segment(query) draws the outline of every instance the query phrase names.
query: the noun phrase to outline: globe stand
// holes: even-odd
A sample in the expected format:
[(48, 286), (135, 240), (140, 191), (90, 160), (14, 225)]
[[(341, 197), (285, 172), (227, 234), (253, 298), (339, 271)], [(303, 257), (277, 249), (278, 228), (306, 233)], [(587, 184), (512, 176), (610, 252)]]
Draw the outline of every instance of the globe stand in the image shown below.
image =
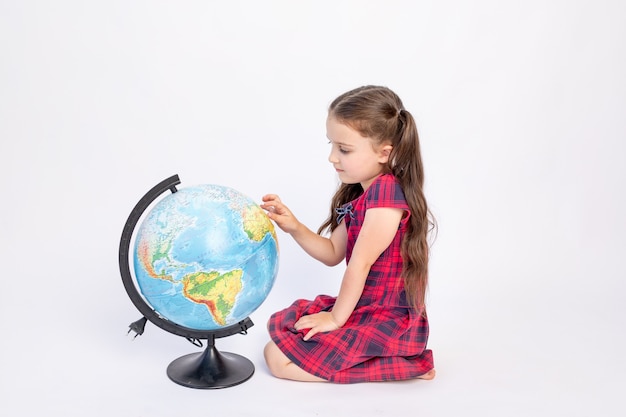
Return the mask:
[(245, 382), (254, 374), (255, 369), (253, 363), (245, 357), (232, 353), (220, 352), (216, 349), (214, 337), (210, 337), (207, 341), (207, 346), (204, 352), (189, 354), (175, 360), (167, 367), (167, 375), (174, 382), (187, 387), (203, 389), (213, 389), (230, 387)]
[(168, 376), (174, 382), (187, 387), (208, 389), (230, 387), (247, 381), (253, 374), (255, 369), (253, 363), (245, 357), (230, 352), (219, 352), (215, 346), (215, 339), (236, 334), (246, 334), (248, 328), (254, 326), (249, 317), (236, 324), (215, 331), (190, 329), (173, 323), (161, 316), (146, 303), (136, 287), (129, 267), (130, 242), (134, 230), (142, 214), (157, 197), (168, 190), (173, 193), (177, 192), (176, 185), (180, 184), (179, 176), (175, 175), (161, 182), (148, 191), (136, 205), (127, 220), (122, 233), (119, 250), (119, 264), (122, 280), (127, 293), (135, 306), (144, 316), (129, 325), (129, 333), (134, 330), (135, 336), (143, 334), (145, 325), (148, 320), (167, 332), (184, 337), (196, 346), (202, 346), (200, 340), (207, 339), (207, 346), (204, 352), (185, 355), (171, 362), (167, 369)]

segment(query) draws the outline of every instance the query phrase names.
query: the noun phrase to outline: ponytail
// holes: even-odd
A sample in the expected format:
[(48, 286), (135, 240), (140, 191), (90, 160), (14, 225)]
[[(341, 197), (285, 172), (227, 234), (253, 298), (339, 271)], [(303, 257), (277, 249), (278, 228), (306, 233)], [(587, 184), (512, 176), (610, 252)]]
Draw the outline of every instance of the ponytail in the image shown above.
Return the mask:
[(424, 182), (424, 176), (418, 132), (415, 121), (410, 112), (401, 108), (398, 114), (399, 123), (398, 138), (390, 154), (389, 168), (399, 183), (404, 193), (412, 214), (409, 219), (409, 225), (401, 246), (401, 253), (404, 261), (403, 270), (404, 287), (410, 304), (423, 314), (425, 314), (425, 299), (428, 281), (428, 264), (430, 248), (428, 242), (428, 235), (435, 223), (429, 210), (423, 190)]

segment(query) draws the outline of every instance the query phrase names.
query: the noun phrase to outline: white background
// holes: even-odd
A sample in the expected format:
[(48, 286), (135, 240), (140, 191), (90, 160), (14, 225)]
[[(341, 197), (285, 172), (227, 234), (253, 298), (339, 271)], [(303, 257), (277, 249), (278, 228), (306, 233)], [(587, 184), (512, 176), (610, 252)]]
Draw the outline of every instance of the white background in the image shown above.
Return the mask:
[[(626, 6), (620, 1), (250, 1), (1, 1), (0, 6), (0, 258), (2, 262), (0, 296), (0, 415), (126, 416), (219, 415), (327, 416), (402, 415), (441, 416), (624, 416), (625, 331), (626, 169)], [(337, 292), (342, 269), (315, 264), (282, 232), (280, 272), (270, 297), (251, 317), (256, 325), (248, 333), (218, 340), (218, 348), (247, 356), (257, 366), (254, 377), (242, 385), (222, 390), (193, 390), (169, 382), (164, 369), (175, 358), (199, 349), (149, 323), (142, 337), (125, 336), (128, 324), (141, 317), (124, 292), (117, 261), (120, 234), (131, 209), (149, 188), (168, 176), (179, 173), (183, 186), (209, 182), (234, 187), (258, 201), (264, 193), (278, 192), (305, 224), (315, 229), (324, 220), (337, 179), (328, 162), (324, 123), (328, 104), (340, 93), (363, 84), (382, 84), (395, 90), (418, 121), (427, 176), (427, 197), (440, 226), (433, 249), (429, 301), (431, 338), (438, 374), (434, 381), (348, 385), (294, 383), (271, 378), (262, 359), (268, 315), (298, 298)]]

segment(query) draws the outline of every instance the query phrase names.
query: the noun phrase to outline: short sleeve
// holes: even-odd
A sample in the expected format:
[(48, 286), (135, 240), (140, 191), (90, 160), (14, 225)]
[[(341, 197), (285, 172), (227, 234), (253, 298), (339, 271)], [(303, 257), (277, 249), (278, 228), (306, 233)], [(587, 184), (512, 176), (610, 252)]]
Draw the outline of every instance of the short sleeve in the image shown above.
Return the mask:
[(366, 191), (365, 204), (365, 209), (374, 208), (380, 208), (384, 207), (393, 208), (399, 208), (404, 210), (408, 213), (404, 218), (408, 218), (410, 214), (410, 210), (403, 191), (400, 185), (392, 174), (384, 174), (377, 178)]

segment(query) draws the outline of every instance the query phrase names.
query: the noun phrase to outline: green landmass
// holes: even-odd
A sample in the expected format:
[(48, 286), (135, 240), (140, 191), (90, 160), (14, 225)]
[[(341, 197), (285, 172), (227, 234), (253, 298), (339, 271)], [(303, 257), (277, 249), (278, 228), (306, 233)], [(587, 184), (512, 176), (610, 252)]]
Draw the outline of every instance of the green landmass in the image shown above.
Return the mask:
[(242, 280), (243, 270), (237, 269), (221, 274), (217, 271), (205, 272), (199, 272), (187, 275), (182, 279), (184, 295), (192, 301), (206, 305), (214, 320), (220, 325), (226, 324), (226, 318), (230, 313), (236, 301), (236, 297), (242, 289)]

